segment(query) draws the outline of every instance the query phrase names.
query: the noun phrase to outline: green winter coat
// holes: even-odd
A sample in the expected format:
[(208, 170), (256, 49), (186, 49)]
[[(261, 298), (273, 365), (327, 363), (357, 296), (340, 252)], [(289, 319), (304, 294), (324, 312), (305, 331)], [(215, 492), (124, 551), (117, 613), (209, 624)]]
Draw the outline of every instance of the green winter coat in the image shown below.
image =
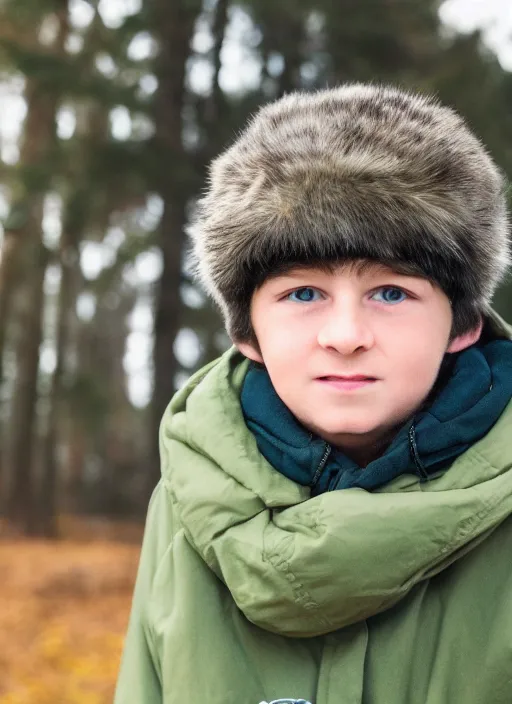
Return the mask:
[(161, 424), (162, 477), (150, 503), (134, 600), (114, 704), (254, 704), (284, 697), (305, 698), (315, 704), (512, 704), (512, 403), (508, 407), (488, 434), (455, 461), (443, 475), (425, 484), (408, 474), (372, 493), (357, 488), (328, 492), (310, 499), (308, 488), (296, 484), (274, 470), (261, 455), (240, 411), (239, 395), (247, 364), (234, 349), (200, 372), (173, 399)]

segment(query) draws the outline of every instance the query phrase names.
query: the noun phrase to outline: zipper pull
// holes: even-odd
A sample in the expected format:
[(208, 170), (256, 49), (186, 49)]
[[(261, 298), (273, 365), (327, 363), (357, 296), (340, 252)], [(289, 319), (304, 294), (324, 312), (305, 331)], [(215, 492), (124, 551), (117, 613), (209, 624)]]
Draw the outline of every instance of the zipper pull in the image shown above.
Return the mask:
[(283, 699), (274, 700), (270, 702), (263, 701), (258, 704), (310, 704), (312, 703), (308, 701), (303, 699), (285, 698)]

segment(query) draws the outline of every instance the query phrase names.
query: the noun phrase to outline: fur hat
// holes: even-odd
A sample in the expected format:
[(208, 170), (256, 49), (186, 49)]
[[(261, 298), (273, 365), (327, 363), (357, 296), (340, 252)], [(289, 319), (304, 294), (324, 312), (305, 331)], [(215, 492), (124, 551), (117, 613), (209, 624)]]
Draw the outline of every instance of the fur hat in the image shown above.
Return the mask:
[(269, 274), (290, 263), (334, 262), (364, 258), (410, 267), (439, 285), (451, 300), (458, 334), (476, 322), (478, 314), (487, 310), (492, 296), (509, 263), (508, 225), (503, 176), (485, 149), (458, 114), (435, 99), (388, 86), (352, 84), (313, 93), (292, 93), (260, 109), (233, 145), (212, 162), (208, 190), (198, 204), (197, 215), (190, 228), (199, 280), (222, 308), (229, 334), (236, 341), (251, 339), (250, 302), (253, 292)]

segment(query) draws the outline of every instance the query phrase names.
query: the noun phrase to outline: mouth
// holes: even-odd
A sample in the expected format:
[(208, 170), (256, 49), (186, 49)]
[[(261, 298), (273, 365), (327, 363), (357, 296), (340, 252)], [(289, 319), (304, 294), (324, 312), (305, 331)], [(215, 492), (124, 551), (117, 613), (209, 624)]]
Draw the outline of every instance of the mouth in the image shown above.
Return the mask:
[(362, 374), (363, 375), (352, 375), (348, 376), (332, 375), (327, 376), (319, 377), (320, 380), (333, 381), (375, 381), (377, 378), (366, 375)]
[(324, 385), (338, 390), (347, 391), (355, 390), (369, 386), (379, 380), (377, 378), (364, 375), (340, 376), (329, 375), (329, 376), (318, 377), (316, 380)]

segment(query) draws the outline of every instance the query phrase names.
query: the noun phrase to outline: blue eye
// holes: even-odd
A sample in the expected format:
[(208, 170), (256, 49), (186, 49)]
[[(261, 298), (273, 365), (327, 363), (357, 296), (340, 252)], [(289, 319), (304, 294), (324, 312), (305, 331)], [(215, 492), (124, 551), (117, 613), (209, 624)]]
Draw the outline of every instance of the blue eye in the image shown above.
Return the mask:
[(377, 296), (381, 296), (380, 301), (389, 304), (395, 304), (400, 303), (408, 297), (408, 296), (404, 291), (399, 288), (393, 287), (383, 287), (371, 296), (375, 301)]
[(319, 299), (320, 293), (316, 289), (309, 287), (306, 287), (297, 289), (289, 294), (287, 298), (295, 302), (307, 303), (315, 301)]

